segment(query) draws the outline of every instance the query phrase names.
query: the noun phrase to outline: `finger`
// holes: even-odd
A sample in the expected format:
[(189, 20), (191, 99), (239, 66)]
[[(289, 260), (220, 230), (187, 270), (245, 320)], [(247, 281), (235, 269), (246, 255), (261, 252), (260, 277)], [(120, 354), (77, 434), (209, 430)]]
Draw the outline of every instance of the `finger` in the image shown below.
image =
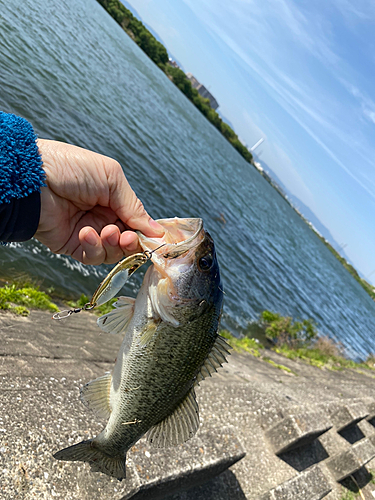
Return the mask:
[[(106, 253), (99, 236), (97, 232), (93, 228), (89, 227), (85, 227), (80, 230), (79, 235), (79, 239), (81, 250), (80, 261), (85, 264), (96, 265), (102, 264), (105, 261)], [(77, 258), (75, 254), (71, 254), (73, 258)]]
[(120, 246), (123, 252), (128, 255), (142, 251), (137, 234), (135, 232), (131, 231), (126, 231), (121, 234), (120, 239)]
[(104, 249), (106, 253), (105, 263), (110, 264), (117, 263), (120, 259), (124, 257), (124, 253), (119, 243), (120, 239), (120, 232), (119, 228), (115, 225), (111, 224), (104, 227), (101, 232), (100, 236)]

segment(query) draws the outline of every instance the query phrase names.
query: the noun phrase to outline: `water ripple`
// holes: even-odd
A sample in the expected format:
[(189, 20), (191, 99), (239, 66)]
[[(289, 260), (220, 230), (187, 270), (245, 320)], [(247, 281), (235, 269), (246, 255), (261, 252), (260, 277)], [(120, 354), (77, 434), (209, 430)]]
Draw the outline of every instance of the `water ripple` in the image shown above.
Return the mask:
[[(351, 354), (362, 356), (375, 350), (373, 327), (375, 320), (375, 304), (289, 206), (250, 165), (246, 163), (218, 132), (143, 53), (95, 1), (53, 0), (47, 3), (42, 0), (0, 0), (1, 24), (4, 36), (0, 38), (1, 109), (20, 114), (31, 121), (40, 136), (75, 143), (113, 157), (120, 161), (131, 184), (154, 217), (185, 216), (201, 216), (216, 242), (226, 294), (223, 323), (238, 333), (265, 308), (296, 316), (313, 318), (318, 322), (320, 331), (344, 342)], [(76, 297), (83, 292), (90, 295), (108, 270), (109, 266), (85, 267), (67, 257), (54, 255), (36, 242), (32, 242), (0, 248), (0, 263), (10, 277), (26, 272), (48, 285)], [(124, 292), (135, 295), (142, 279), (143, 272), (132, 278)], [(225, 225), (219, 220), (221, 212), (227, 221)]]

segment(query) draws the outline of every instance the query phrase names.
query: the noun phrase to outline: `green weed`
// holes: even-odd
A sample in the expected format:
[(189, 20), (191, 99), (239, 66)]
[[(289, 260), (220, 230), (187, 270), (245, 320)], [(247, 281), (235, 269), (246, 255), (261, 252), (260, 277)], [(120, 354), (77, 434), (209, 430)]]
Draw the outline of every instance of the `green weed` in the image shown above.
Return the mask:
[(297, 376), (297, 374), (292, 370), (284, 365), (275, 363), (272, 359), (268, 358), (269, 357), (262, 356), (262, 359), (276, 368), (287, 372)]
[(358, 498), (358, 494), (355, 493), (349, 490), (346, 490), (343, 496), (342, 496), (340, 500), (356, 500)]
[(249, 353), (256, 357), (261, 357), (261, 350), (265, 348), (258, 342), (254, 338), (244, 337), (239, 339), (233, 336), (230, 332), (226, 330), (220, 331), (220, 335), (226, 339), (228, 343), (235, 351), (240, 352), (244, 351)]
[(29, 309), (36, 309), (49, 310), (54, 312), (58, 311), (58, 307), (52, 302), (47, 294), (39, 290), (39, 287), (34, 285), (26, 284), (22, 286), (16, 284), (8, 285), (7, 284), (0, 288), (0, 309), (9, 311), (19, 315), (27, 316), (29, 313)]
[(243, 337), (239, 339), (233, 336), (230, 332), (226, 330), (220, 331), (220, 335), (224, 337), (234, 350), (238, 352), (247, 352), (258, 358), (259, 358), (277, 368), (296, 375), (292, 370), (285, 366), (280, 364), (276, 363), (268, 357), (263, 355), (264, 350), (264, 346), (255, 339), (247, 337)]
[(298, 321), (288, 316), (283, 316), (278, 313), (275, 313), (265, 309), (260, 316), (260, 323), (264, 328), (266, 337), (270, 340), (277, 344), (286, 344), (295, 347), (302, 345), (307, 345), (317, 338), (318, 333), (315, 323), (310, 319), (306, 319)]
[[(226, 331), (221, 333), (237, 352), (246, 351), (257, 357), (261, 357), (272, 365), (284, 370), (292, 372), (290, 369), (265, 358), (261, 352), (264, 347), (269, 347), (277, 353), (289, 359), (294, 360), (298, 359), (315, 367), (333, 370), (353, 369), (362, 372), (371, 370), (375, 371), (375, 355), (370, 355), (367, 360), (359, 363), (345, 357), (343, 345), (327, 336), (318, 336), (316, 324), (311, 319), (294, 320), (290, 317), (279, 314), (266, 310), (260, 314), (258, 321), (249, 323), (242, 338), (238, 339)], [(253, 335), (257, 336), (261, 341), (254, 340)]]

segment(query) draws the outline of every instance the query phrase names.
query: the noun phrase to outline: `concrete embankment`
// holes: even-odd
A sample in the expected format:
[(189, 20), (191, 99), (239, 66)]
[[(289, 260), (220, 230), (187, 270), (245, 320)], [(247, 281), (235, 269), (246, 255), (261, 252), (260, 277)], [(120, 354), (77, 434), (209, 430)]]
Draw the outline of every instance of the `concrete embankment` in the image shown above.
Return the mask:
[(149, 447), (143, 439), (128, 452), (128, 478), (121, 482), (103, 475), (90, 473), (88, 466), (81, 463), (65, 463), (54, 460), (51, 454), (61, 448), (96, 435), (105, 424), (84, 408), (79, 399), (79, 386), (111, 370), (122, 338), (101, 333), (92, 314), (82, 313), (60, 322), (52, 321), (50, 313), (34, 311), (26, 318), (0, 313), (0, 499), (106, 499), (233, 500), (255, 499), (272, 500), (339, 500), (349, 494), (347, 490), (358, 484), (363, 498), (372, 500), (375, 487), (368, 471), (375, 467), (375, 380), (371, 374), (352, 371), (333, 372), (283, 358), (272, 352), (268, 354), (271, 359), (292, 369), (295, 374), (288, 373), (249, 355), (231, 354), (228, 364), (210, 379), (203, 381), (197, 391), (201, 422), (197, 436), (182, 446), (165, 450), (156, 450)]

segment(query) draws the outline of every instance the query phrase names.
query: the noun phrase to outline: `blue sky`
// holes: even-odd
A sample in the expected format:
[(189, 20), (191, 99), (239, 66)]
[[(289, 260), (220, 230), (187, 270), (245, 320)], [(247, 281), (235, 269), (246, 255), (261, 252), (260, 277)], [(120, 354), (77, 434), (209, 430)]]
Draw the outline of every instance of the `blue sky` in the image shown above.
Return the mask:
[(346, 245), (345, 252), (354, 264), (371, 282), (375, 282), (375, 196), (375, 1), (368, 0), (214, 0), (128, 0), (144, 21), (160, 35), (170, 53), (211, 91), (219, 103), (222, 114), (230, 120), (239, 136), (251, 147), (261, 136), (267, 140), (259, 149), (261, 158), (272, 168), (289, 190), (304, 202), (330, 231), (339, 244)]

